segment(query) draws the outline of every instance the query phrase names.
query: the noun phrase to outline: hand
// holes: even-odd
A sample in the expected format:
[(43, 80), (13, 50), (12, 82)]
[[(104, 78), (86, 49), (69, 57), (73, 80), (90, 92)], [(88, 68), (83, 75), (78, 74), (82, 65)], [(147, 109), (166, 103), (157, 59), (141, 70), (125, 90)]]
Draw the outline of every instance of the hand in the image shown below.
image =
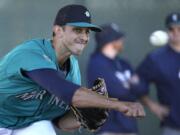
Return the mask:
[(120, 113), (121, 111), (125, 116), (132, 117), (144, 117), (146, 115), (143, 107), (140, 103), (136, 102), (119, 102), (118, 107), (117, 105), (117, 109)]
[(145, 116), (145, 112), (141, 104), (140, 103), (130, 102), (126, 102), (120, 101), (117, 99), (111, 98), (98, 94), (95, 92), (82, 87), (78, 89), (73, 96), (72, 103), (72, 104), (74, 107), (83, 108), (100, 108), (116, 110), (123, 113), (124, 115), (132, 117), (143, 117)]
[(168, 107), (155, 102), (151, 103), (151, 105), (149, 105), (150, 110), (158, 117), (161, 121), (164, 120), (165, 117), (168, 116), (169, 112), (169, 108)]

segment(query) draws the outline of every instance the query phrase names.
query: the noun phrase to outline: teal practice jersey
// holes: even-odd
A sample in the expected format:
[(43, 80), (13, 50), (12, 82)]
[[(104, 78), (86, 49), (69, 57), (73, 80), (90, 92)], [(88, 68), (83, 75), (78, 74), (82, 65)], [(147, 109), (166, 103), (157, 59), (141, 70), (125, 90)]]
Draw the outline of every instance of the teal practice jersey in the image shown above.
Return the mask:
[[(36, 40), (31, 40), (24, 43), (18, 46), (11, 51), (5, 56), (1, 59), (0, 64), (0, 127), (15, 129), (20, 128), (27, 126), (32, 123), (39, 120), (51, 120), (56, 117), (62, 115), (69, 110), (69, 106), (63, 101), (54, 95), (53, 95), (48, 92), (31, 80), (23, 76), (21, 71), (23, 70), (30, 71), (36, 69), (41, 69), (46, 68), (58, 70), (60, 69), (56, 60), (56, 55), (54, 50), (52, 47), (50, 40), (40, 39), (34, 39)], [(70, 70), (65, 79), (79, 85), (81, 84), (81, 80), (78, 62), (73, 54), (70, 58)]]

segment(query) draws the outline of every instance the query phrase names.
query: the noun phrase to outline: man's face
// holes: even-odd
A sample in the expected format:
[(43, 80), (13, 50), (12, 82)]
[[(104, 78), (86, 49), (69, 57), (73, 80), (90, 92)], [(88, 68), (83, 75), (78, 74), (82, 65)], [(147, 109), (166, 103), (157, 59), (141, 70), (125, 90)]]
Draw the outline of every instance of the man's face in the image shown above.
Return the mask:
[(80, 55), (84, 49), (86, 47), (89, 40), (89, 32), (90, 32), (89, 28), (74, 27), (72, 26), (64, 26), (62, 34), (62, 41), (67, 50), (69, 50), (72, 54), (76, 55)]
[(169, 30), (168, 33), (169, 33), (170, 43), (175, 44), (180, 44), (180, 25), (172, 25)]
[(113, 46), (117, 53), (117, 54), (123, 51), (123, 48), (124, 40), (125, 39), (121, 38), (120, 39), (113, 42)]

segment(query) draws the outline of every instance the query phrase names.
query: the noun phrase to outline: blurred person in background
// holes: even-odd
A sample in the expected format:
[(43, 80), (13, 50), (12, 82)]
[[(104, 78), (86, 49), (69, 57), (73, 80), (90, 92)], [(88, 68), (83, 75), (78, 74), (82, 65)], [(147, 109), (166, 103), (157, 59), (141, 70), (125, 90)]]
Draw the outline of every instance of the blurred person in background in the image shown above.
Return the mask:
[[(137, 87), (136, 84), (136, 77), (134, 74), (133, 68), (132, 67), (127, 60), (118, 57), (118, 55), (123, 51), (125, 34), (120, 30), (118, 25), (114, 23), (109, 23), (111, 24), (106, 24), (101, 26), (102, 28), (102, 32), (96, 33), (95, 36), (96, 44), (97, 44), (96, 48), (94, 52), (91, 56), (88, 65), (87, 73), (87, 77), (88, 85), (91, 87), (93, 84), (93, 80), (98, 77), (101, 77), (105, 79), (106, 84), (108, 92), (110, 97), (116, 98), (123, 101), (130, 101), (134, 102), (137, 98), (135, 93), (133, 92), (132, 87)], [(94, 134), (103, 135), (137, 135), (138, 131), (137, 126), (137, 120), (134, 118), (127, 117), (121, 113), (120, 113), (116, 111), (110, 111), (110, 113), (109, 117), (105, 123), (99, 131)]]
[[(165, 26), (166, 26), (169, 37), (169, 42), (168, 44), (157, 49), (148, 54), (147, 56), (141, 63), (138, 67), (137, 70), (138, 76), (139, 74), (140, 79), (143, 84), (142, 91), (145, 94), (142, 98), (143, 103), (147, 105), (152, 112), (158, 117), (161, 123), (162, 131), (162, 135), (180, 135), (180, 13), (171, 13), (166, 17), (165, 22)], [(151, 83), (155, 84), (157, 91), (158, 102), (153, 101), (148, 95), (149, 87)]]

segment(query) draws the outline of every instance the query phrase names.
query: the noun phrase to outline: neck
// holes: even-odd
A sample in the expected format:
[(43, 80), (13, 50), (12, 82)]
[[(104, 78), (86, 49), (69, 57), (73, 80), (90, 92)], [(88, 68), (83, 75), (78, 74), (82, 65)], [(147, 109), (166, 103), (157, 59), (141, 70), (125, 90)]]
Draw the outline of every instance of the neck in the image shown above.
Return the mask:
[(180, 43), (178, 44), (170, 44), (170, 47), (176, 52), (180, 53)]
[(102, 49), (102, 53), (107, 57), (111, 59), (114, 59), (116, 56), (116, 52), (112, 47), (111, 45), (107, 45), (103, 48)]
[(55, 50), (58, 63), (62, 66), (70, 56), (71, 54), (64, 45), (63, 43), (58, 44), (56, 40), (52, 40), (52, 45)]

